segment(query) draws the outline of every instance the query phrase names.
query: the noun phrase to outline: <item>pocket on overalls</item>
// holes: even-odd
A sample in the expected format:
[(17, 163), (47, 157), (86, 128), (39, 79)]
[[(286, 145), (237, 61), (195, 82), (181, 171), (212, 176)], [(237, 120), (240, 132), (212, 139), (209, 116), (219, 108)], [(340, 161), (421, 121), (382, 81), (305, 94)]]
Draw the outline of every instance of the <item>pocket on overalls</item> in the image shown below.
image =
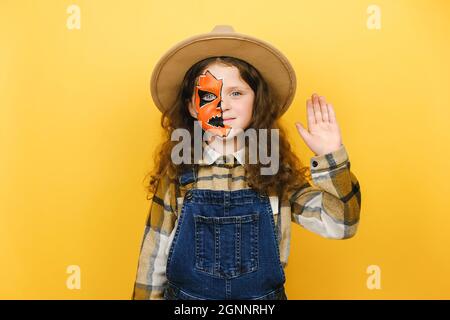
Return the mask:
[(258, 248), (259, 213), (253, 213), (241, 216), (211, 217), (194, 214), (195, 228), (195, 269), (218, 278), (233, 278), (257, 270), (259, 261)]

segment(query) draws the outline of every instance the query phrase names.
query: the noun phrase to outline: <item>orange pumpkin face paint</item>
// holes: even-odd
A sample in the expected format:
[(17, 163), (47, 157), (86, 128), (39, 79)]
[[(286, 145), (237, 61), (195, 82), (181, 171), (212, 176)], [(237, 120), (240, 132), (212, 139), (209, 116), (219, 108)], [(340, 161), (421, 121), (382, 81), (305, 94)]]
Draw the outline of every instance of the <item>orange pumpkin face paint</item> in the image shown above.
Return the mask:
[(203, 129), (219, 136), (225, 137), (229, 134), (231, 127), (223, 124), (223, 118), (221, 104), (221, 92), (223, 84), (223, 80), (216, 79), (208, 70), (206, 73), (199, 76), (198, 84), (195, 88), (195, 107), (198, 115), (198, 119), (201, 123)]

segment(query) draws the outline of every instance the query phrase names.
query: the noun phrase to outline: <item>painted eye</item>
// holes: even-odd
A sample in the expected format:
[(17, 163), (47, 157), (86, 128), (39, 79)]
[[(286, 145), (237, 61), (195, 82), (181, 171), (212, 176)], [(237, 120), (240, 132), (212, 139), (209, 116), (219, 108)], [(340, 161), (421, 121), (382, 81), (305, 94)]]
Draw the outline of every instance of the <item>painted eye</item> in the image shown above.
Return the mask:
[(206, 101), (212, 101), (217, 98), (216, 97), (214, 94), (210, 93), (206, 93), (206, 94), (202, 96), (202, 99)]

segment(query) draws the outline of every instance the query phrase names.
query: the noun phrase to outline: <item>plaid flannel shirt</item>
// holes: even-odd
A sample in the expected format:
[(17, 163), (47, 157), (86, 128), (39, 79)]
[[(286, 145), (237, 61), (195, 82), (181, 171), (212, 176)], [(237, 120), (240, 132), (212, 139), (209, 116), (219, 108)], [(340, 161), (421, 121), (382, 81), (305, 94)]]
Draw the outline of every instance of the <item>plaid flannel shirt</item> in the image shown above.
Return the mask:
[[(325, 238), (334, 239), (346, 239), (355, 235), (359, 221), (361, 198), (360, 188), (357, 178), (350, 170), (350, 163), (344, 144), (339, 149), (327, 154), (311, 157), (310, 162), (310, 167), (313, 184), (307, 183), (287, 196), (283, 202), (276, 196), (270, 196), (270, 201), (278, 234), (278, 240), (281, 265), (285, 268), (288, 260), (290, 245), (291, 221)], [(148, 213), (141, 245), (136, 277), (133, 290), (132, 299), (162, 299), (167, 281), (166, 276), (166, 265), (169, 251), (177, 226), (178, 217), (181, 211), (185, 189), (179, 189), (174, 181), (170, 181), (167, 177), (163, 177), (159, 182)], [(242, 163), (243, 152), (238, 151), (232, 155), (238, 160), (237, 164), (229, 163), (230, 156), (222, 156), (210, 147), (205, 152), (205, 157), (199, 166), (197, 188), (230, 191), (248, 188)]]

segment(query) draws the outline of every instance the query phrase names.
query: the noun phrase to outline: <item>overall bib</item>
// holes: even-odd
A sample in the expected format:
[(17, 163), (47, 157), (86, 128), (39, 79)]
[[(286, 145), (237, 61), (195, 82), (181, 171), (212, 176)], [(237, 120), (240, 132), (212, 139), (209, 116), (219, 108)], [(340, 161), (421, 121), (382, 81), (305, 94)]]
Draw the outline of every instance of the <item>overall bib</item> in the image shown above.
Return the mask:
[[(285, 276), (279, 257), (279, 250), (272, 210), (269, 198), (251, 189), (224, 191), (193, 188), (186, 191), (176, 231), (168, 255), (166, 274), (168, 282), (164, 295), (165, 300), (246, 299), (287, 300), (284, 288)], [(193, 169), (185, 172), (178, 178), (181, 186), (197, 181), (197, 172)]]

